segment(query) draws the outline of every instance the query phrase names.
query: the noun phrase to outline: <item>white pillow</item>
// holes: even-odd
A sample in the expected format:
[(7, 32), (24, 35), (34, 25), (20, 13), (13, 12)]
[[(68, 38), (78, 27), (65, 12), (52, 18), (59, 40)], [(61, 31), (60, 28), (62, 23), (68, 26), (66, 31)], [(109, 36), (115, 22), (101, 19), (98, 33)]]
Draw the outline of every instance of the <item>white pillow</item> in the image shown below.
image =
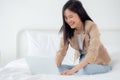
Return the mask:
[(29, 31), (27, 32), (28, 46), (28, 56), (43, 56), (43, 57), (47, 56), (51, 57), (55, 56), (56, 50), (57, 50), (59, 46), (58, 42), (59, 44), (59, 36), (57, 34), (51, 33), (45, 33), (38, 31)]
[[(27, 56), (32, 56), (47, 57), (55, 57), (56, 53), (59, 48), (60, 44), (60, 35), (57, 34), (57, 31), (56, 33), (54, 32), (46, 32), (42, 31), (44, 32), (36, 31), (27, 31), (28, 50)], [(74, 64), (74, 49), (69, 46), (66, 57), (64, 59), (63, 64)]]

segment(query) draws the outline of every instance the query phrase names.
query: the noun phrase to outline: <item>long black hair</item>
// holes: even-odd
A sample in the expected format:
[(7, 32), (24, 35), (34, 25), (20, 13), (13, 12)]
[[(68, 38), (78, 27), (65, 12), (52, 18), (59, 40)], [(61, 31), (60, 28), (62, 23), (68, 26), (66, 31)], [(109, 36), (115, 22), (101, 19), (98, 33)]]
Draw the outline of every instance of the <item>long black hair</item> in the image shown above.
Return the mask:
[(74, 33), (75, 29), (72, 29), (65, 21), (64, 11), (67, 9), (71, 10), (73, 12), (77, 13), (83, 24), (83, 26), (86, 20), (90, 20), (93, 21), (88, 15), (84, 8), (85, 7), (83, 7), (81, 2), (77, 0), (70, 0), (68, 1), (67, 1), (65, 5), (63, 7), (62, 12), (63, 24), (59, 32), (63, 32), (64, 45), (68, 40), (68, 39), (72, 38), (74, 35)]

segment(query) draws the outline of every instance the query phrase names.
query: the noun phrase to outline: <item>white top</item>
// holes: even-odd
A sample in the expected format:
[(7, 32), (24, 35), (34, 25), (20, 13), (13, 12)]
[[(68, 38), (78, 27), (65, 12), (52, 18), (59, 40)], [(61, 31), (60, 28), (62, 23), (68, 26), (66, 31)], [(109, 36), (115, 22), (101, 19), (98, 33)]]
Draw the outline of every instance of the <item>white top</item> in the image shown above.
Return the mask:
[(79, 49), (82, 50), (83, 50), (82, 44), (83, 46), (82, 41), (80, 33), (79, 35), (77, 35), (79, 45)]

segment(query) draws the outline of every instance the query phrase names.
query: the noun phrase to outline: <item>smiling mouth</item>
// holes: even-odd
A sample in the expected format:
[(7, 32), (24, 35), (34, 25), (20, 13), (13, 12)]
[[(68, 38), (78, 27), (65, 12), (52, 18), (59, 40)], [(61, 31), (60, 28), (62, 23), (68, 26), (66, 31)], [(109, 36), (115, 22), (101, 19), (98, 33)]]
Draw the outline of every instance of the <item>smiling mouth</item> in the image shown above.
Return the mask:
[(72, 26), (75, 24), (73, 23), (68, 24), (71, 26)]

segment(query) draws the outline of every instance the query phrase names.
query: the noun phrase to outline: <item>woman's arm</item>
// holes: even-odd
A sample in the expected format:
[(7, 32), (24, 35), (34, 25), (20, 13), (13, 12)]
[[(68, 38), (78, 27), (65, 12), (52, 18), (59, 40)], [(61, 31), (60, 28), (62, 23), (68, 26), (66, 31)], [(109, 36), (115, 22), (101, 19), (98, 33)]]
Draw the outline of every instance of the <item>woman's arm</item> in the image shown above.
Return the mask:
[(58, 51), (57, 52), (55, 59), (57, 66), (60, 66), (67, 52), (69, 44), (69, 43), (68, 41), (65, 45), (63, 39), (63, 38), (62, 36), (60, 42), (60, 47)]
[(71, 75), (78, 71), (84, 67), (88, 64), (87, 61), (84, 60), (82, 61), (77, 65), (71, 69), (69, 70), (64, 70), (62, 73), (61, 71), (61, 75)]
[(98, 52), (100, 45), (101, 41), (100, 43), (100, 34), (98, 28), (96, 24), (92, 24), (94, 25), (90, 26), (89, 33), (90, 39), (89, 40), (89, 44), (88, 48), (86, 52), (87, 53), (84, 59), (89, 63), (92, 64), (94, 64), (97, 58), (99, 51)]
[(80, 63), (71, 69), (73, 72), (77, 72), (78, 71), (84, 67), (88, 64), (87, 61), (83, 60), (80, 62)]

